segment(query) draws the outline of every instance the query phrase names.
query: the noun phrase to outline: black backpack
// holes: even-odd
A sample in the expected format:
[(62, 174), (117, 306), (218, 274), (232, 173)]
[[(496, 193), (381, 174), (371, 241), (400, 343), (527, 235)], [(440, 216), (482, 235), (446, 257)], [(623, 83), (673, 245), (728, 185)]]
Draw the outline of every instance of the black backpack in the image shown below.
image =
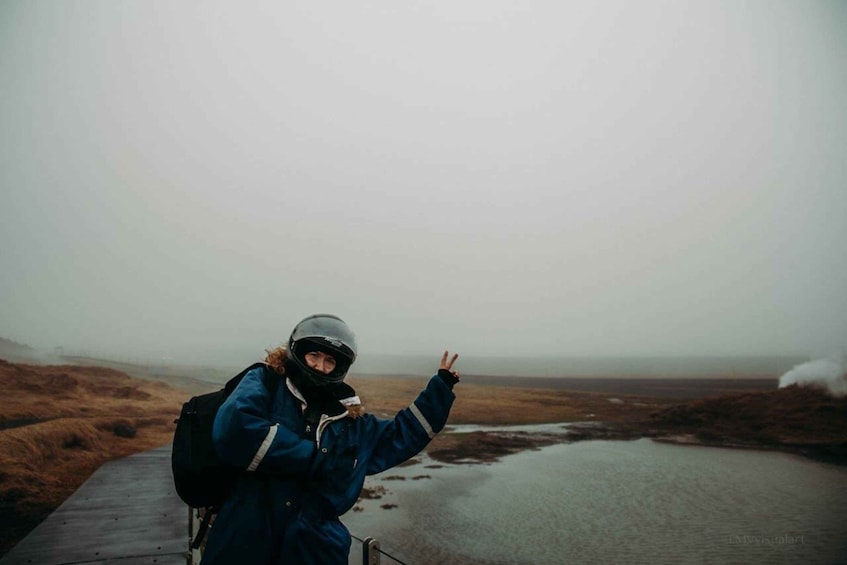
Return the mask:
[[(225, 500), (240, 474), (245, 471), (224, 464), (219, 461), (212, 440), (212, 429), (217, 411), (248, 372), (258, 367), (266, 367), (266, 363), (255, 363), (228, 381), (222, 390), (192, 397), (185, 403), (177, 420), (172, 449), (172, 471), (177, 494), (185, 503), (194, 508), (206, 508), (208, 512), (214, 513)], [(266, 386), (271, 393), (270, 397), (272, 403), (282, 379), (274, 370), (263, 371)]]

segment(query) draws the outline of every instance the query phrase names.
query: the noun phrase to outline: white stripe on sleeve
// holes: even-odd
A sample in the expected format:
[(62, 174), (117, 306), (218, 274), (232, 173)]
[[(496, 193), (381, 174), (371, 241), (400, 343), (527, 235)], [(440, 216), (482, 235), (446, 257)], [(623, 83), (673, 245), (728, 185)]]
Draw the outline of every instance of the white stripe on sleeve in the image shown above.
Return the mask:
[(410, 410), (417, 419), (430, 438), (431, 439), (436, 435), (431, 426), (419, 409), (413, 402), (409, 407)]
[(256, 470), (259, 465), (270, 448), (278, 430), (278, 424), (275, 424), (270, 427), (266, 436), (256, 453), (247, 470), (251, 472)]

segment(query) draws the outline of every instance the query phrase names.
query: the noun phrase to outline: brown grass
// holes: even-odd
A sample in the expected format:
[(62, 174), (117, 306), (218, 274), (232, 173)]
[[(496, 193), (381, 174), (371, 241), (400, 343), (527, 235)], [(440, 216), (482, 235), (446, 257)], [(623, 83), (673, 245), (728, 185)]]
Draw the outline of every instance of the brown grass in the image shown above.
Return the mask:
[[(642, 420), (658, 409), (679, 403), (679, 399), (618, 395), (596, 392), (584, 392), (503, 386), (475, 385), (470, 378), (464, 378), (455, 388), (457, 396), (447, 424), (527, 424), (576, 421), (593, 421), (616, 422)], [(407, 406), (426, 385), (427, 378), (351, 377), (349, 381), (362, 399), (368, 411), (382, 417), (391, 417), (399, 410)], [(617, 398), (623, 402), (611, 402), (609, 398)]]
[(104, 462), (171, 442), (175, 419), (188, 394), (164, 383), (135, 379), (114, 370), (94, 367), (17, 365), (0, 360), (0, 455), (0, 554), (4, 553), (72, 493)]

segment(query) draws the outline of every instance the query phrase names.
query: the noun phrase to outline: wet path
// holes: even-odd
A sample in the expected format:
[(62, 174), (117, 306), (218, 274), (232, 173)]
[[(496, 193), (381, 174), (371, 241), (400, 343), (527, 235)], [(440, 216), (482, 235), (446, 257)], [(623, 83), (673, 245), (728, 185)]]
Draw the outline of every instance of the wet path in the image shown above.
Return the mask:
[(0, 560), (1, 565), (33, 564), (38, 565), (54, 565), (119, 563), (123, 565), (149, 564), (185, 564), (188, 541), (188, 509), (175, 493), (170, 470), (170, 445), (103, 464), (71, 497)]

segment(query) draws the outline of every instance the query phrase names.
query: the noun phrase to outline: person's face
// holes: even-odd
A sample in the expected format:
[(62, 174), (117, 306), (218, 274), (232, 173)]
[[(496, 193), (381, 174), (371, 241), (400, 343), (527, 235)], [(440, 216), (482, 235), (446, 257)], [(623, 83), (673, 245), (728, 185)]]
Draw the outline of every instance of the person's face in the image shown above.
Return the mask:
[(336, 360), (329, 354), (319, 351), (313, 351), (305, 354), (304, 358), (308, 366), (312, 369), (323, 374), (329, 374), (336, 368)]

